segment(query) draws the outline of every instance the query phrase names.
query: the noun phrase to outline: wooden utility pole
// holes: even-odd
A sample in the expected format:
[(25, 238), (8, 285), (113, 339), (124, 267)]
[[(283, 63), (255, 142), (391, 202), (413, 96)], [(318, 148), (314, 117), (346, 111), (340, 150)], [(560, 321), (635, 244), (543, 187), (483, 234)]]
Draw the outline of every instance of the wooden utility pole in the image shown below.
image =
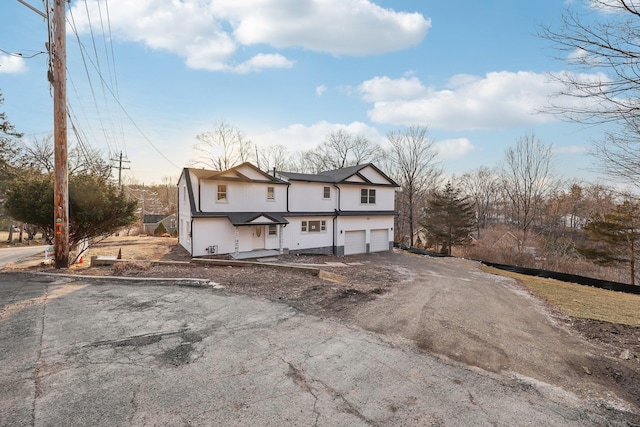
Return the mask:
[(123, 162), (127, 163), (131, 163), (130, 162), (129, 160), (123, 160), (123, 156), (122, 152), (120, 152), (119, 159), (110, 159), (113, 161), (119, 162), (118, 171), (118, 186), (121, 190), (122, 184), (122, 170), (128, 170), (131, 168), (127, 167), (123, 167)]
[(54, 102), (54, 166), (55, 170), (54, 185), (55, 256), (55, 265), (57, 269), (69, 268), (69, 216), (67, 138), (66, 72), (66, 39), (65, 12), (67, 0), (54, 0), (53, 17), (53, 37), (51, 49), (52, 65), (53, 69), (52, 76)]

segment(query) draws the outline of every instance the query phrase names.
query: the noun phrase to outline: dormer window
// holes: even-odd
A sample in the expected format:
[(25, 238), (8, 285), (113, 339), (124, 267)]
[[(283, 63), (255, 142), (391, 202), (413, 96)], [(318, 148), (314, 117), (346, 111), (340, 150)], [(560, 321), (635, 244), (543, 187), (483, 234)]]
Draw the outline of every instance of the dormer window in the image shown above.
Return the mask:
[(375, 204), (376, 200), (376, 190), (374, 189), (361, 189), (361, 204)]
[(222, 203), (227, 202), (227, 185), (222, 184), (218, 184), (220, 185), (217, 185), (217, 201)]

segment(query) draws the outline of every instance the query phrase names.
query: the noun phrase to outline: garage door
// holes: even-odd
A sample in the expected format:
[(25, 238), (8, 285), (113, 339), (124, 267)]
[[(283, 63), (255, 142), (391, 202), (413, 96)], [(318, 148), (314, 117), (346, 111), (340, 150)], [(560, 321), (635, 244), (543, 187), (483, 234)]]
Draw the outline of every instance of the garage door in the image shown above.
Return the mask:
[(370, 243), (370, 252), (385, 251), (389, 250), (389, 246), (388, 229), (380, 229), (376, 230), (371, 230)]
[(344, 254), (347, 255), (354, 254), (365, 253), (366, 249), (365, 230), (361, 230), (357, 231), (345, 231), (345, 245)]

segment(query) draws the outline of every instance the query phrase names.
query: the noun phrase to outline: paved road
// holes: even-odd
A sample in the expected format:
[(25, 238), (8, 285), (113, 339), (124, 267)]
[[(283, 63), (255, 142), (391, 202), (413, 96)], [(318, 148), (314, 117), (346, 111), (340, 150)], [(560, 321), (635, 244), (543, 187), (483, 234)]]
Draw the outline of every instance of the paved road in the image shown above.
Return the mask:
[(44, 260), (44, 251), (47, 246), (23, 246), (25, 247), (0, 248), (0, 270), (10, 263), (20, 260), (20, 259), (35, 255), (41, 252)]
[(586, 402), (565, 391), (539, 383), (491, 373), (453, 362), (446, 362), (419, 351), (411, 343), (400, 338), (383, 337), (343, 323), (303, 314), (288, 306), (256, 298), (221, 294), (220, 290), (148, 283), (104, 282), (0, 272), (0, 425), (23, 426), (144, 426), (149, 425), (190, 426), (457, 426), (461, 425), (576, 426), (627, 425), (612, 418), (611, 408)]

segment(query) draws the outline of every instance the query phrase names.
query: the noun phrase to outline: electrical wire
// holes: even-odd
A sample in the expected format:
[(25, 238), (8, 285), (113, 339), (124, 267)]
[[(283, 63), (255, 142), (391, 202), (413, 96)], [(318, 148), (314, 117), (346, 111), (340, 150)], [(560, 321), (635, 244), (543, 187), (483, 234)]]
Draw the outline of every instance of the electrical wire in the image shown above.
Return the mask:
[(5, 53), (5, 54), (10, 56), (15, 57), (26, 59), (34, 58), (35, 57), (42, 54), (46, 54), (49, 53), (44, 51), (33, 53), (35, 54), (30, 55), (26, 55), (22, 53), (9, 52), (5, 50), (0, 48), (0, 52)]

